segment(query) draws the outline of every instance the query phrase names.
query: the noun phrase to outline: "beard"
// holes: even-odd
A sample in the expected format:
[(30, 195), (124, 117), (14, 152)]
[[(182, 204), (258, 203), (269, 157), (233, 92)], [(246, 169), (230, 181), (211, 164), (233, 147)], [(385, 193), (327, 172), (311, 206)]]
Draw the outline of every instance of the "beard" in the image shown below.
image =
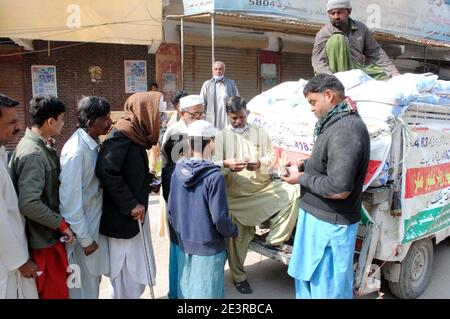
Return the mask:
[(334, 20), (333, 22), (332, 20), (332, 25), (335, 27), (340, 29), (344, 24), (341, 20)]

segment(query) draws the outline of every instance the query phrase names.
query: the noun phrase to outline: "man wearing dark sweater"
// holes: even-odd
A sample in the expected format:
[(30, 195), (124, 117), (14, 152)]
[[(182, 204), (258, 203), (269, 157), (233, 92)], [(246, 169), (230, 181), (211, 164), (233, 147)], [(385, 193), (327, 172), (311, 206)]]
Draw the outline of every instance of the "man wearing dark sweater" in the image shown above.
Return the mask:
[(170, 183), (170, 193), (168, 203), (168, 219), (176, 234), (181, 252), (178, 257), (178, 299), (219, 299), (224, 297), (224, 266), (227, 258), (225, 242), (225, 238), (237, 238), (239, 229), (232, 222), (228, 212), (228, 208), (225, 181), (219, 166), (214, 165), (210, 160), (216, 134), (216, 130), (211, 123), (203, 120), (199, 120), (190, 124), (188, 130), (190, 154), (191, 158), (178, 161)]
[(288, 175), (282, 178), (290, 184), (300, 183), (302, 192), (293, 252), (288, 271), (289, 275), (295, 278), (297, 298), (353, 298), (353, 260), (356, 237), (362, 202), (362, 188), (370, 156), (370, 141), (367, 129), (357, 112), (356, 106), (351, 99), (345, 97), (345, 89), (341, 82), (334, 75), (320, 74), (309, 81), (303, 92), (311, 106), (311, 110), (319, 120), (315, 128), (315, 142), (311, 157), (306, 161), (287, 164)]

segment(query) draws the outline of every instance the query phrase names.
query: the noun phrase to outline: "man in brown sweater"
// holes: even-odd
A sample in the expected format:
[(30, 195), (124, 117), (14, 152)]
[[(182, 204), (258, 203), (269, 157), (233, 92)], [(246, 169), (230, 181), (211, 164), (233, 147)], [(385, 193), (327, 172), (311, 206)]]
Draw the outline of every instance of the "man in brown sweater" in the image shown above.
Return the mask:
[(324, 73), (329, 74), (356, 69), (361, 69), (376, 80), (385, 80), (389, 78), (400, 74), (390, 58), (376, 41), (367, 26), (361, 22), (350, 19), (352, 8), (350, 0), (329, 0), (327, 4), (327, 12), (330, 22), (323, 27), (316, 35), (312, 56), (312, 65), (316, 74)]

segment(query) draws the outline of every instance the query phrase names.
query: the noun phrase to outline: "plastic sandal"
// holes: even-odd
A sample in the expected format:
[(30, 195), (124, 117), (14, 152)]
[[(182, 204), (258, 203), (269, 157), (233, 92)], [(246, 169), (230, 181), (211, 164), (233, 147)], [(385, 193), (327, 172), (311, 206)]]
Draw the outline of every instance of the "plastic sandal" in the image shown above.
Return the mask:
[(235, 282), (234, 284), (236, 288), (240, 293), (245, 294), (252, 294), (253, 292), (253, 291), (250, 286), (247, 280), (245, 280), (241, 282)]

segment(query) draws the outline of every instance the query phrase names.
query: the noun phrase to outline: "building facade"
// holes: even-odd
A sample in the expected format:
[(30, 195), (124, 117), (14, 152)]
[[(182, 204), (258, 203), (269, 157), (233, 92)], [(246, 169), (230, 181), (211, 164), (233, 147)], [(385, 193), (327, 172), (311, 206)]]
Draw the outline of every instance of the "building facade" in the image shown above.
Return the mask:
[[(148, 54), (148, 47), (141, 45), (129, 45), (94, 43), (69, 43), (74, 46), (57, 49), (66, 46), (68, 42), (61, 42), (33, 40), (34, 52), (28, 53), (18, 46), (13, 44), (0, 45), (0, 88), (0, 92), (20, 101), (19, 109), (20, 119), (23, 127), (29, 126), (29, 120), (27, 114), (28, 103), (33, 96), (32, 66), (53, 66), (56, 70), (56, 82), (57, 96), (66, 104), (65, 124), (62, 132), (62, 136), (57, 139), (57, 149), (61, 149), (64, 143), (76, 129), (76, 114), (77, 102), (84, 96), (94, 95), (104, 97), (110, 102), (112, 111), (122, 111), (125, 100), (133, 93), (127, 93), (124, 61), (146, 61), (146, 85), (150, 90), (150, 83), (155, 81), (155, 54)], [(10, 151), (18, 141), (14, 141), (7, 146)], [(14, 52), (18, 55), (2, 57), (1, 56)]]

